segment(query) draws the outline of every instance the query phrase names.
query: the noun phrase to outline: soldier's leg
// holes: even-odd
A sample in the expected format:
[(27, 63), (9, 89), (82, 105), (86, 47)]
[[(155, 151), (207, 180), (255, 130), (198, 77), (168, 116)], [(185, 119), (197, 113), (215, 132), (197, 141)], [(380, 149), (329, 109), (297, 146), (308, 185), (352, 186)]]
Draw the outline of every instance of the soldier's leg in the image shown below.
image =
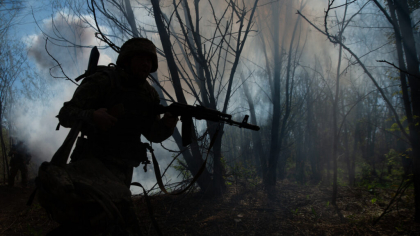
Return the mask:
[(88, 225), (84, 224), (63, 224), (59, 226), (46, 234), (46, 236), (76, 236), (74, 235), (83, 236), (90, 236), (94, 235), (89, 231), (89, 229)]
[(22, 164), (20, 168), (21, 175), (22, 179), (22, 185), (23, 187), (27, 187), (28, 175), (28, 169), (26, 164), (22, 163)]
[[(116, 236), (119, 235), (141, 235), (139, 223), (137, 216), (135, 212), (134, 206), (132, 201), (128, 202), (116, 203), (117, 207), (121, 214), (123, 218), (125, 223), (125, 227), (123, 228), (120, 226), (117, 227), (112, 234)], [(133, 171), (133, 167), (127, 165), (125, 166), (117, 165), (104, 161), (105, 166), (119, 179), (129, 188), (132, 180)]]
[(10, 170), (9, 180), (8, 182), (9, 186), (13, 187), (14, 185), (15, 179), (18, 172), (18, 168), (14, 165), (11, 165)]
[[(128, 232), (129, 232), (134, 235), (141, 235), (141, 232), (139, 222), (137, 215), (135, 211), (134, 205), (132, 201), (131, 201), (126, 205), (122, 207), (124, 212), (122, 216), (123, 216), (127, 226)], [(124, 181), (127, 187), (130, 188), (132, 180), (133, 171), (133, 167), (130, 166), (126, 168), (125, 175), (125, 181)]]
[[(142, 235), (141, 232), (139, 222), (135, 210), (134, 206), (132, 201), (128, 202), (124, 202), (117, 204), (117, 206), (124, 220), (125, 224), (125, 229), (120, 228), (115, 231), (112, 235), (127, 235), (138, 236)], [(114, 168), (110, 167), (111, 171), (123, 181), (125, 185), (129, 188), (132, 180), (133, 170), (133, 166), (124, 166), (126, 167)]]
[(120, 225), (112, 232), (112, 236), (140, 236), (142, 235), (137, 216), (135, 212), (134, 206), (132, 202), (130, 200), (130, 203), (126, 202), (118, 204), (118, 208), (123, 218), (125, 223), (124, 228)]

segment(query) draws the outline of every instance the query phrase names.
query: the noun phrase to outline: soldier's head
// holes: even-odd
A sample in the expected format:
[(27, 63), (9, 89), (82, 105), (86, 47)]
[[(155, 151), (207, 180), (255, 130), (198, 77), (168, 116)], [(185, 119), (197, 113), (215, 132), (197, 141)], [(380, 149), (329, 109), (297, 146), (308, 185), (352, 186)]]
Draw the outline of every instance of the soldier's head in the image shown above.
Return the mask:
[(132, 38), (127, 41), (122, 45), (116, 64), (122, 67), (130, 74), (141, 81), (145, 81), (149, 74), (156, 71), (158, 67), (158, 63), (157, 59), (156, 48), (154, 44), (149, 40), (145, 38)]

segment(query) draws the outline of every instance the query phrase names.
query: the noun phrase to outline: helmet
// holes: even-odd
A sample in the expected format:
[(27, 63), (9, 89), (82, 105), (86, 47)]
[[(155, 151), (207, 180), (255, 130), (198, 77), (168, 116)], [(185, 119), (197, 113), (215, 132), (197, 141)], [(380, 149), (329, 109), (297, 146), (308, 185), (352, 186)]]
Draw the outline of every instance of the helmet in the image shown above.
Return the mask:
[(156, 72), (158, 67), (157, 55), (156, 51), (156, 47), (153, 43), (153, 42), (145, 38), (134, 38), (127, 40), (121, 47), (119, 55), (117, 59), (116, 64), (121, 66), (121, 65), (125, 64), (135, 55), (144, 53), (150, 55), (152, 59), (152, 67), (151, 72)]

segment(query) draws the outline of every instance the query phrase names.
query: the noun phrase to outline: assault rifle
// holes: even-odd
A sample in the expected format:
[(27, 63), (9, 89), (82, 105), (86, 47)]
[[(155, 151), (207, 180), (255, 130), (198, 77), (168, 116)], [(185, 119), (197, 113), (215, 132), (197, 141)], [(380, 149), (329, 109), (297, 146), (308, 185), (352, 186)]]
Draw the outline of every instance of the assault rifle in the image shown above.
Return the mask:
[[(232, 126), (236, 126), (242, 128), (258, 131), (260, 127), (255, 125), (249, 124), (248, 121), (249, 116), (247, 114), (241, 122), (237, 122), (232, 120), (232, 115), (226, 114), (216, 110), (197, 105), (193, 106), (175, 102), (170, 105), (165, 107), (165, 106), (160, 105), (153, 109), (156, 114), (162, 114), (166, 112), (169, 112), (175, 116), (181, 116), (182, 126), (182, 140), (183, 146), (188, 146), (191, 142), (193, 126), (192, 119), (193, 118), (200, 120), (204, 120), (227, 124)], [(89, 58), (88, 67), (84, 74), (79, 76), (74, 80), (77, 82), (93, 74), (99, 70), (105, 70), (109, 68), (106, 66), (97, 66), (99, 60), (100, 54), (97, 47), (93, 47)], [(57, 130), (59, 126), (58, 124)]]
[(207, 108), (199, 105), (193, 106), (175, 102), (168, 106), (159, 105), (155, 109), (156, 114), (162, 114), (166, 112), (170, 112), (173, 116), (181, 116), (182, 126), (182, 138), (183, 146), (186, 146), (191, 143), (192, 122), (192, 118), (199, 120), (204, 120), (227, 124), (232, 126), (236, 126), (242, 128), (258, 131), (260, 127), (255, 125), (249, 124), (248, 121), (249, 116), (245, 115), (244, 119), (240, 122), (234, 121), (232, 119), (232, 115), (223, 113), (214, 109)]

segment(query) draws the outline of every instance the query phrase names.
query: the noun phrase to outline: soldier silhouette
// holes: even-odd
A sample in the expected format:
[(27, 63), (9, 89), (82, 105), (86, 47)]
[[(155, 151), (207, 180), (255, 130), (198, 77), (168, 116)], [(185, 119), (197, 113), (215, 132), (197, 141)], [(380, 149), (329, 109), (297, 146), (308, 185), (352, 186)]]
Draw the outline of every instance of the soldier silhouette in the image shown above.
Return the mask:
[(10, 165), (9, 187), (14, 187), (15, 179), (18, 173), (18, 171), (20, 171), (22, 180), (22, 185), (23, 187), (27, 187), (28, 175), (28, 169), (27, 165), (30, 163), (31, 157), (23, 141), (18, 141), (18, 143), (17, 144), (13, 144), (11, 149), (9, 153), (10, 158), (11, 156)]

